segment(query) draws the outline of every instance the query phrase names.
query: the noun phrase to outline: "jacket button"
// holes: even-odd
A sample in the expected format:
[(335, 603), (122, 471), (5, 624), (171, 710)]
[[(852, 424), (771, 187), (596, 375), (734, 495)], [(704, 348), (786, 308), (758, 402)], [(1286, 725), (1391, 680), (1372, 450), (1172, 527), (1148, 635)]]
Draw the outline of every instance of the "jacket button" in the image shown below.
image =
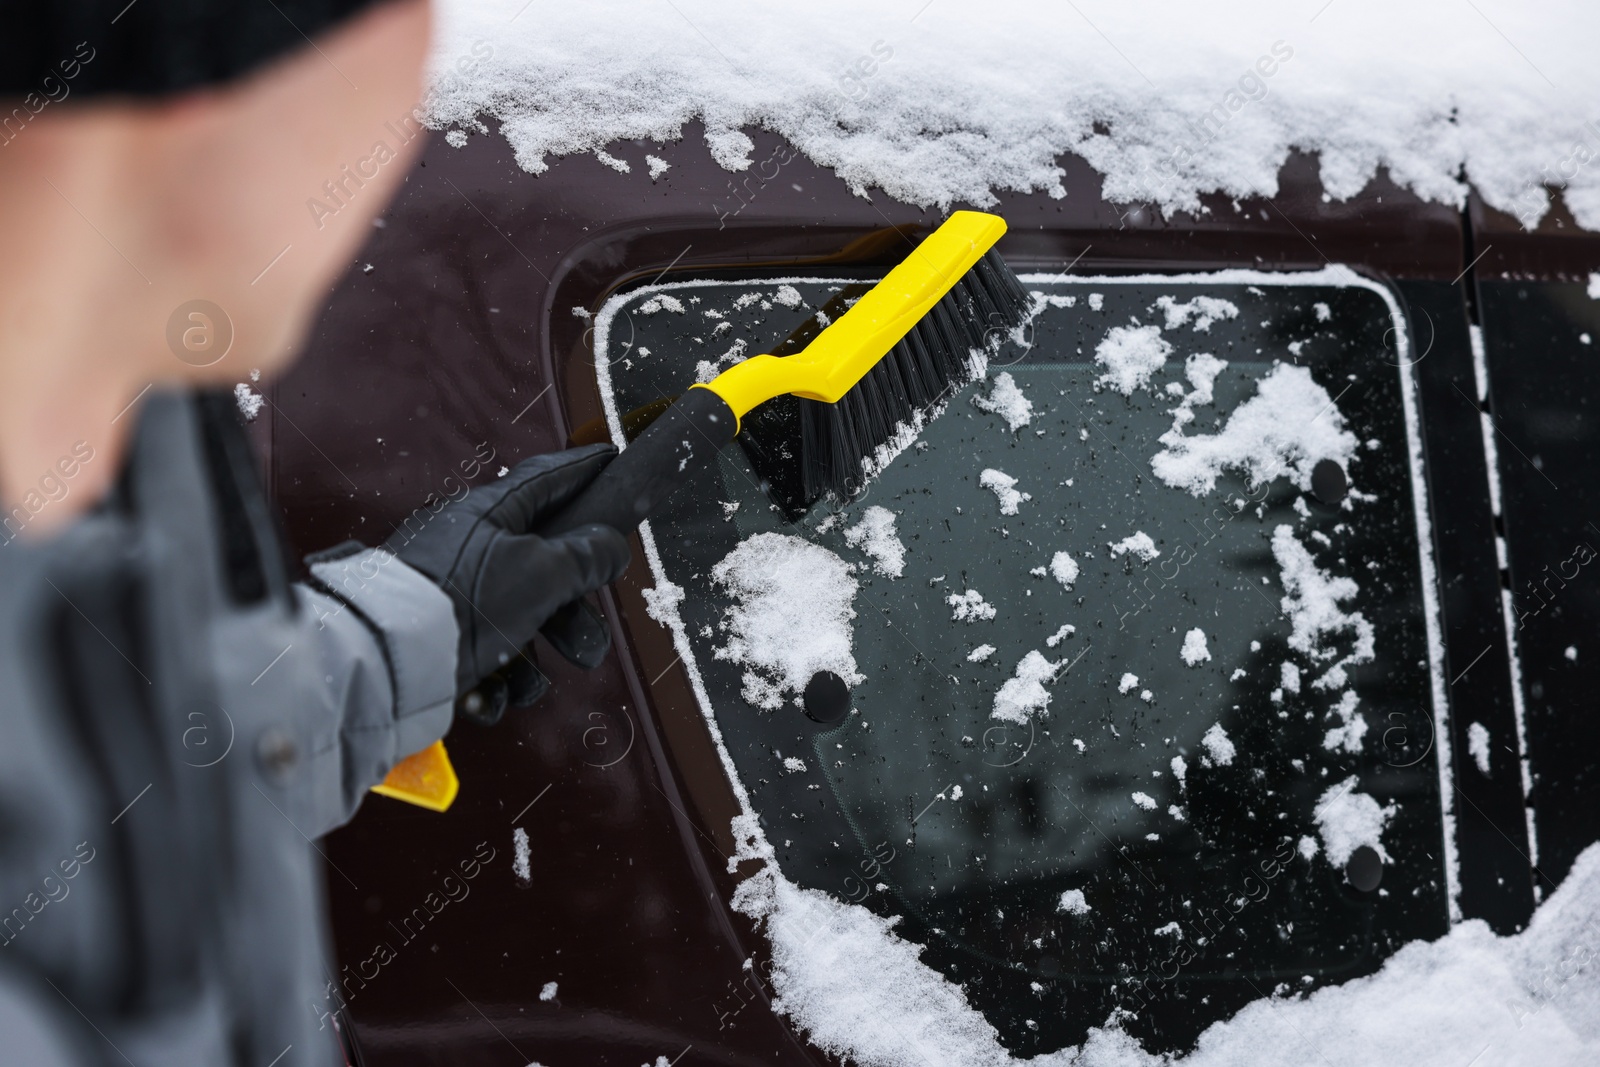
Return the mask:
[(256, 757), (260, 770), (269, 777), (279, 780), (286, 779), (298, 761), (298, 747), (293, 737), (281, 728), (270, 727), (261, 734), (255, 746)]

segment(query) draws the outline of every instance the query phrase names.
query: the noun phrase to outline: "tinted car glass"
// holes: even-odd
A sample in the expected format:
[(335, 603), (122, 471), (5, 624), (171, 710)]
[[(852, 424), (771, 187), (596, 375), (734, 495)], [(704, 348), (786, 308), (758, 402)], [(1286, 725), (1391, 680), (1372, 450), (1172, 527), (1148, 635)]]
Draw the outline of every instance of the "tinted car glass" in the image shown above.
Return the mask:
[[(1266, 993), (1303, 990), (1371, 970), (1404, 941), (1445, 932), (1450, 870), (1434, 733), (1437, 682), (1428, 570), (1419, 540), (1411, 385), (1392, 306), (1371, 286), (1233, 277), (1203, 280), (1025, 278), (1044, 304), (1023, 337), (993, 353), (986, 379), (962, 389), (847, 503), (824, 501), (797, 515), (755, 450), (728, 449), (650, 523), (663, 577), (687, 591), (679, 609), (711, 715), (788, 878), (899, 919), (897, 934), (927, 947), (921, 959), (959, 984), (1016, 1053), (1034, 1054), (1076, 1043), (1118, 1010), (1150, 1049), (1185, 1047), (1205, 1026)], [(742, 356), (777, 348), (856, 279), (690, 283), (638, 291), (614, 303), (600, 356), (602, 388), (616, 413), (645, 408)], [(818, 548), (850, 567), (851, 714), (834, 723), (730, 653), (740, 596), (712, 573), (743, 543), (768, 533)], [(1302, 492), (1288, 472), (1260, 481), (1227, 469), (1200, 495), (1165, 483), (1151, 468), (1183, 407), (1193, 415), (1182, 435), (1214, 434), (1283, 368), (1303, 369), (1327, 397), (1326, 409), (1302, 417), (1348, 428), (1359, 447)], [(1371, 653), (1328, 675), (1360, 642), (1359, 626), (1331, 634), (1310, 654), (1295, 621), (1312, 594), (1286, 587), (1287, 558), (1305, 558), (1324, 584), (1345, 592), (1335, 610), (1370, 625)], [(1117, 329), (1143, 333), (1148, 381), (1124, 393), (1096, 352)], [(898, 575), (869, 553), (871, 509), (891, 511), (904, 556)], [(994, 717), (1005, 685), (1032, 672), (1050, 700), (1007, 719)], [(1329, 863), (1329, 845), (1365, 815), (1383, 824), (1372, 844)], [(1206, 402), (1185, 361), (1203, 352), (1223, 360)], [(1002, 371), (1032, 406), (1026, 424), (1008, 417)]]

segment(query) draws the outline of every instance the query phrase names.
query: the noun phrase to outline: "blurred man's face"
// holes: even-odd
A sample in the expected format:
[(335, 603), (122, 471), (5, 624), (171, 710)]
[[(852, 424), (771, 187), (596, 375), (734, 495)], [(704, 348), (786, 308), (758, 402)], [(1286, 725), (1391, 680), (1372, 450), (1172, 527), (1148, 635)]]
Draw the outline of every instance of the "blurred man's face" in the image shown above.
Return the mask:
[[(332, 282), (348, 267), (424, 141), (413, 111), (421, 100), (430, 19), (426, 0), (402, 0), (380, 6), (237, 84), (148, 104), (65, 101), (51, 104), (0, 149), (0, 397), (0, 501), (13, 502), (81, 441), (94, 450), (71, 497), (94, 499), (114, 474), (122, 439), (133, 420), (118, 414), (148, 383), (245, 381), (253, 368), (269, 377), (291, 361)], [(41, 511), (41, 529), (56, 525), (79, 506)]]

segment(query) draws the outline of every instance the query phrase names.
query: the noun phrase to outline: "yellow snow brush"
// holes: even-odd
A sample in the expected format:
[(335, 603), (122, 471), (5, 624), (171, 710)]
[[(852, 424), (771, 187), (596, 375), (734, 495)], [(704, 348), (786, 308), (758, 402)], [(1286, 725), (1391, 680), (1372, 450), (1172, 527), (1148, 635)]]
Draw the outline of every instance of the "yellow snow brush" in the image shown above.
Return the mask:
[[(586, 491), (537, 532), (553, 536), (594, 522), (631, 532), (740, 431), (743, 419), (763, 403), (786, 394), (798, 398), (799, 417), (759, 431), (790, 439), (762, 442), (760, 451), (797, 460), (805, 502), (827, 496), (846, 501), (863, 487), (866, 461), (920, 415), (983, 372), (985, 351), (995, 349), (1025, 318), (1030, 298), (993, 247), (1007, 229), (1001, 217), (958, 210), (904, 260), (797, 352), (786, 356), (756, 355), (735, 365), (707, 383), (695, 385), (664, 407), (636, 439), (616, 442), (621, 451)], [(376, 792), (443, 811), (455, 797), (455, 776), (441, 743), (402, 761)]]

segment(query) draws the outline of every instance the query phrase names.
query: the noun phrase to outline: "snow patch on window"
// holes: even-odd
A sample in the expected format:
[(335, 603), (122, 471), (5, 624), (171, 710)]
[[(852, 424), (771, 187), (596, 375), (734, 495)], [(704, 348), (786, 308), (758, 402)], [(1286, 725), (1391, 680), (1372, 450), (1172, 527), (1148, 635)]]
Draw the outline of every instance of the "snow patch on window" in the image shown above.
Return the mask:
[(1070, 590), (1080, 573), (1080, 566), (1072, 557), (1070, 553), (1062, 551), (1054, 553), (1049, 568), (1050, 574), (1065, 588)]
[(1490, 756), (1490, 736), (1486, 727), (1480, 722), (1473, 721), (1468, 727), (1468, 751), (1482, 775), (1489, 776), (1491, 767)]
[(1110, 555), (1115, 558), (1131, 552), (1147, 563), (1161, 555), (1150, 536), (1141, 530), (1115, 543), (1108, 542)]
[(1194, 407), (1202, 405), (1210, 405), (1214, 399), (1214, 389), (1216, 378), (1229, 363), (1209, 353), (1196, 353), (1188, 356), (1185, 361), (1185, 375), (1192, 388), (1186, 393), (1181, 383), (1173, 382), (1168, 384), (1167, 393), (1180, 397), (1179, 406), (1168, 410), (1174, 418), (1170, 435), (1181, 436), (1182, 428), (1195, 419)]
[(981, 472), (979, 482), (981, 486), (994, 492), (998, 500), (1001, 515), (1014, 515), (1018, 514), (1020, 504), (1031, 499), (1031, 494), (1016, 490), (1017, 479), (997, 469), (989, 468)]
[(997, 650), (995, 646), (988, 644), (982, 644), (972, 650), (967, 657), (968, 662), (983, 662), (989, 659)]
[(1219, 373), (1227, 366), (1227, 362), (1209, 353), (1195, 353), (1185, 358), (1185, 375), (1193, 390), (1185, 399), (1185, 405), (1212, 404), (1214, 396), (1213, 392), (1215, 381)]
[(1000, 372), (994, 379), (992, 389), (987, 397), (974, 393), (972, 397), (973, 404), (981, 410), (1001, 416), (1011, 431), (1015, 431), (1031, 422), (1034, 411), (1031, 401), (1026, 397), (1008, 372)]
[(750, 704), (770, 711), (781, 707), (786, 693), (799, 694), (816, 671), (831, 670), (852, 686), (864, 680), (853, 659), (851, 621), (856, 616), (852, 606), (858, 587), (846, 563), (828, 550), (790, 535), (762, 532), (745, 539), (711, 570), (712, 578), (738, 601), (727, 612), (724, 624), (730, 638), (714, 656), (746, 666), (742, 696)]
[(1256, 393), (1234, 410), (1219, 433), (1185, 436), (1178, 425), (1158, 439), (1166, 447), (1151, 458), (1151, 470), (1160, 481), (1200, 497), (1210, 492), (1224, 469), (1247, 474), (1251, 489), (1286, 473), (1303, 492), (1310, 489), (1310, 471), (1322, 459), (1334, 460), (1347, 470), (1360, 442), (1345, 427), (1344, 419), (1326, 390), (1314, 380), (1308, 368), (1278, 363), (1257, 384)]
[(247, 422), (252, 421), (258, 416), (265, 401), (264, 396), (254, 391), (248, 383), (241, 382), (234, 386), (234, 397), (240, 414)]
[(1201, 742), (1211, 763), (1218, 766), (1229, 766), (1236, 756), (1236, 748), (1221, 723), (1214, 723), (1202, 737)]
[(1329, 715), (1339, 719), (1339, 725), (1328, 730), (1324, 739), (1324, 748), (1329, 751), (1344, 751), (1351, 754), (1360, 754), (1362, 741), (1368, 729), (1365, 719), (1355, 712), (1360, 698), (1352, 691), (1346, 690), (1338, 701), (1329, 711)]
[(656, 587), (641, 591), (646, 604), (646, 612), (650, 618), (664, 626), (670, 626), (672, 622), (677, 619), (679, 606), (684, 602), (686, 592), (682, 587), (664, 579), (658, 579)]
[(1238, 317), (1238, 307), (1228, 300), (1201, 295), (1179, 304), (1173, 296), (1164, 296), (1158, 299), (1153, 307), (1161, 309), (1165, 317), (1165, 328), (1171, 330), (1186, 324), (1193, 318), (1195, 331), (1208, 332), (1212, 324), (1221, 319), (1232, 319)]
[(1382, 845), (1381, 836), (1395, 810), (1393, 806), (1381, 807), (1373, 797), (1356, 791), (1358, 779), (1352, 776), (1326, 790), (1319, 801), (1315, 815), (1323, 846), (1329, 863), (1336, 867), (1343, 867), (1357, 848), (1364, 846), (1371, 847), (1386, 863), (1390, 859)]
[(1190, 667), (1197, 667), (1200, 663), (1210, 661), (1212, 657), (1208, 649), (1207, 636), (1201, 628), (1193, 628), (1186, 633), (1180, 652), (1180, 656), (1185, 664)]
[(1004, 683), (994, 698), (991, 718), (1024, 726), (1031, 718), (1046, 714), (1051, 697), (1045, 685), (1054, 679), (1057, 664), (1047, 660), (1037, 649), (1028, 652), (1018, 664), (1013, 677)]
[(514, 877), (520, 885), (527, 886), (531, 884), (531, 847), (529, 836), (524, 828), (516, 827), (513, 831), (513, 869)]
[(1281, 579), (1287, 594), (1280, 600), (1280, 606), (1291, 622), (1290, 647), (1309, 656), (1315, 661), (1328, 662), (1339, 654), (1327, 639), (1337, 634), (1348, 634), (1354, 639), (1351, 651), (1333, 663), (1324, 674), (1312, 683), (1314, 688), (1338, 688), (1346, 683), (1345, 666), (1369, 662), (1374, 658), (1374, 629), (1361, 612), (1346, 612), (1340, 606), (1341, 602), (1353, 599), (1359, 591), (1358, 583), (1347, 577), (1334, 577), (1317, 566), (1310, 554), (1294, 536), (1292, 528), (1286, 524), (1275, 527), (1271, 542), (1273, 553), (1281, 569)]
[(685, 314), (686, 310), (684, 304), (677, 298), (665, 293), (658, 293), (642, 302), (634, 309), (637, 313), (648, 316), (665, 310), (675, 314)]
[(1147, 387), (1153, 374), (1163, 366), (1172, 351), (1172, 345), (1162, 337), (1160, 327), (1154, 325), (1113, 327), (1096, 348), (1095, 361), (1107, 369), (1097, 381), (1126, 396), (1131, 396), (1135, 390)]
[(1057, 906), (1058, 911), (1074, 915), (1081, 916), (1088, 914), (1091, 910), (1081, 889), (1070, 889), (1062, 893)]
[(1298, 694), (1301, 690), (1301, 672), (1298, 666), (1285, 660), (1280, 666), (1280, 685), (1284, 691), (1293, 694)]
[(860, 523), (843, 531), (845, 542), (870, 557), (875, 570), (892, 578), (899, 578), (903, 575), (906, 553), (905, 547), (897, 535), (895, 513), (881, 506), (873, 505), (864, 510)]
[[(1004, 1063), (1008, 1057), (992, 1025), (968, 1003), (961, 988), (919, 960), (925, 948), (896, 935), (897, 918), (883, 918), (861, 906), (839, 900), (820, 890), (798, 887), (779, 872), (753, 815), (741, 815), (734, 821), (740, 847), (729, 863), (732, 870), (743, 860), (762, 860), (761, 869), (737, 885), (732, 906), (764, 928), (772, 947), (770, 981), (774, 991), (773, 1006), (824, 1052), (872, 1067), (907, 1067), (920, 1061), (919, 1048), (936, 1048), (956, 1063)], [(882, 1025), (887, 1017), (896, 1020), (895, 1026)]]
[(980, 592), (968, 588), (963, 594), (950, 594), (945, 601), (953, 610), (952, 619), (956, 621), (969, 622), (994, 619), (996, 615), (996, 608), (984, 600)]

